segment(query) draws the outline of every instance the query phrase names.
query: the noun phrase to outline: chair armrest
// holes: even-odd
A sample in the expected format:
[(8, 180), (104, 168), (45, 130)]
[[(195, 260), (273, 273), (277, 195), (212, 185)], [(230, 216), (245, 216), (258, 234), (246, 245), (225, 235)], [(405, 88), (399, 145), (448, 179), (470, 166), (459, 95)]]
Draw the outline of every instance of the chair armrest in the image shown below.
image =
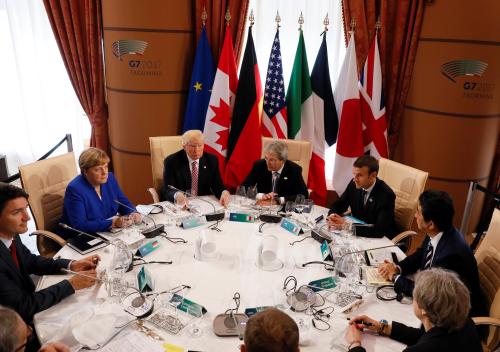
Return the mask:
[(414, 231), (409, 230), (407, 231), (402, 232), (393, 238), (392, 241), (395, 245), (396, 244), (408, 237), (417, 235), (418, 234)]
[(31, 236), (35, 235), (37, 236), (41, 236), (49, 238), (58, 244), (62, 247), (64, 247), (65, 246), (67, 242), (63, 238), (56, 234), (52, 232), (44, 230), (36, 230), (29, 235)]
[(160, 198), (156, 189), (151, 187), (152, 188), (148, 188), (147, 190), (150, 194), (152, 198), (152, 203), (158, 203), (160, 202)]
[(474, 321), (475, 325), (488, 325), (500, 327), (500, 319), (492, 317), (473, 317), (472, 320)]

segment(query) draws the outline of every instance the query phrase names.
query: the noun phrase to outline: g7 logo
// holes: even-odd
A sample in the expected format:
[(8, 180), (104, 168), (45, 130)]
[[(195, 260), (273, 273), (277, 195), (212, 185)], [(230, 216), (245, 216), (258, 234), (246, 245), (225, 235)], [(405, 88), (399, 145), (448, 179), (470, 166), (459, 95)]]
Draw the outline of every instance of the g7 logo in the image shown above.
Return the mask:
[(464, 87), (465, 90), (474, 90), (475, 86), (476, 88), (477, 83), (473, 82), (465, 82), (463, 87)]
[(129, 63), (129, 67), (134, 68), (138, 68), (140, 65), (141, 61), (139, 60), (130, 60)]

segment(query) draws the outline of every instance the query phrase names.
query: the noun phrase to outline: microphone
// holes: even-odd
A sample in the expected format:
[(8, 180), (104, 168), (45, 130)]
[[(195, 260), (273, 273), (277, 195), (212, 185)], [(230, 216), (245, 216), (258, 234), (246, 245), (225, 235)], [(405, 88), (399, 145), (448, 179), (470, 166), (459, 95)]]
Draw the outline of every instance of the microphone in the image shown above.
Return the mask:
[[(159, 235), (164, 232), (164, 226), (163, 224), (159, 224), (157, 225), (153, 217), (152, 217), (148, 214), (144, 214), (144, 216), (152, 220), (153, 224), (153, 226), (146, 229), (140, 232), (147, 238), (153, 238)], [(115, 199), (113, 200), (118, 204), (123, 206), (135, 212), (137, 212), (137, 210)]]
[[(147, 303), (146, 298), (140, 290), (133, 286), (132, 286), (118, 282), (114, 282), (106, 279), (99, 278), (73, 271), (68, 269), (62, 268), (61, 270), (66, 273), (78, 276), (92, 279), (96, 281), (110, 285), (115, 285), (129, 289), (132, 289), (137, 292), (139, 296), (134, 298), (130, 303), (133, 308), (138, 308), (143, 307), (144, 304)], [(151, 312), (153, 308), (153, 304), (149, 305), (148, 303), (140, 312), (140, 317), (144, 316), (150, 312)]]
[(224, 211), (220, 212), (222, 211), (217, 212), (214, 204), (207, 200), (191, 194), (190, 192), (181, 190), (172, 185), (167, 185), (167, 187), (171, 189), (185, 194), (205, 202), (209, 204), (212, 208), (214, 212), (207, 214), (205, 214), (207, 221), (219, 221), (224, 219), (225, 213)]
[[(118, 246), (117, 244), (103, 237), (98, 236), (87, 233), (72, 227), (64, 223), (58, 223), (59, 226), (65, 229), (71, 230), (80, 234), (88, 236), (92, 238), (100, 240), (108, 244), (108, 245), (112, 245), (120, 249), (121, 250), (123, 250), (123, 247)], [(133, 267), (133, 260), (131, 260), (131, 262), (128, 267), (126, 271), (127, 272), (131, 271)]]

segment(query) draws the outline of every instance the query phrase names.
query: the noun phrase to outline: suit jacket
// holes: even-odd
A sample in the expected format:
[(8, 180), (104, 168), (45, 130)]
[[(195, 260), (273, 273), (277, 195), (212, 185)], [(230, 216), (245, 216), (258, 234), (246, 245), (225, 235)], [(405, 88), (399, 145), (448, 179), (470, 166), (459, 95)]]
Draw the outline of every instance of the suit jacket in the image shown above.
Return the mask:
[[(449, 230), (444, 232), (437, 246), (434, 250), (434, 255), (431, 267), (438, 267), (450, 270), (456, 272), (468, 288), (471, 294), (471, 316), (483, 315), (485, 312), (482, 302), (479, 281), (479, 277), (477, 263), (471, 250), (464, 238), (454, 227)], [(408, 296), (412, 296), (414, 281), (404, 276), (413, 274), (425, 267), (425, 257), (431, 237), (427, 236), (417, 251), (400, 262), (401, 276), (395, 281), (395, 290)]]
[[(427, 332), (422, 328), (420, 329), (409, 327), (397, 322), (393, 322), (391, 334), (391, 338), (407, 345), (403, 352), (431, 352), (454, 351), (483, 352), (481, 345), (480, 340), (477, 334), (475, 326), (472, 320), (469, 318), (464, 327), (457, 331), (449, 332), (442, 328), (434, 327)], [(365, 352), (364, 347), (356, 347), (349, 350), (349, 352)]]
[(0, 243), (0, 304), (7, 306), (13, 309), (29, 324), (32, 320), (35, 313), (42, 311), (50, 307), (59, 302), (66, 297), (74, 293), (74, 290), (68, 280), (64, 280), (56, 284), (36, 292), (34, 283), (29, 275), (34, 274), (38, 275), (59, 274), (61, 268), (67, 268), (71, 261), (64, 259), (59, 259), (55, 260), (32, 254), (22, 243), (17, 235), (14, 239), (19, 265), (19, 269), (13, 260), (9, 249), (2, 243)]
[[(191, 191), (191, 173), (187, 156), (185, 150), (181, 150), (166, 157), (164, 161), (164, 199), (173, 202), (174, 200), (174, 194), (178, 191), (169, 189), (167, 185), (171, 185), (183, 191)], [(215, 195), (218, 199), (225, 189), (220, 174), (217, 157), (205, 151), (199, 160), (198, 173), (198, 196), (209, 195)]]
[[(79, 175), (72, 180), (66, 188), (64, 201), (63, 214), (61, 222), (84, 232), (92, 232), (107, 231), (111, 228), (112, 222), (111, 218), (118, 213), (121, 215), (127, 215), (135, 211), (135, 208), (123, 193), (113, 175), (110, 171), (106, 184), (101, 185), (101, 197), (100, 199), (94, 188), (83, 175)], [(79, 235), (67, 229), (66, 231), (59, 231), (64, 238), (70, 238)], [(115, 200), (127, 205), (130, 209), (117, 203), (116, 204)]]
[[(286, 201), (295, 201), (297, 195), (301, 194), (308, 198), (308, 191), (302, 176), (302, 168), (297, 164), (289, 160), (286, 160), (276, 186), (276, 191), (280, 197), (284, 197)], [(268, 170), (266, 160), (262, 159), (255, 162), (250, 172), (243, 183), (245, 187), (257, 185), (257, 193), (270, 193), (272, 190), (272, 172)]]
[(397, 231), (394, 220), (395, 195), (391, 188), (383, 181), (377, 178), (374, 186), (364, 206), (361, 205), (362, 189), (357, 189), (353, 180), (350, 181), (345, 191), (333, 204), (328, 214), (335, 213), (341, 215), (350, 207), (352, 215), (368, 224), (373, 224), (373, 227), (356, 227), (356, 235), (367, 237), (383, 237), (384, 235), (390, 238), (394, 237)]

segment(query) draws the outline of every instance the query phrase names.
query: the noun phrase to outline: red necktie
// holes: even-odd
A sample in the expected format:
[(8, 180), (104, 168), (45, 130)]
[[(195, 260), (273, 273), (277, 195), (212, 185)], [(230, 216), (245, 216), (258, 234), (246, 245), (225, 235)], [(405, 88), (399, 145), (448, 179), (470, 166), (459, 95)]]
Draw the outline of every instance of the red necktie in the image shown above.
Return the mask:
[(11, 244), (10, 249), (9, 247), (12, 257), (12, 258), (17, 267), (18, 269), (19, 267), (19, 263), (18, 259), (17, 254), (15, 243), (14, 240)]
[(194, 196), (197, 196), (198, 194), (198, 166), (196, 161), (192, 162), (192, 168), (191, 172), (192, 180), (191, 194)]

